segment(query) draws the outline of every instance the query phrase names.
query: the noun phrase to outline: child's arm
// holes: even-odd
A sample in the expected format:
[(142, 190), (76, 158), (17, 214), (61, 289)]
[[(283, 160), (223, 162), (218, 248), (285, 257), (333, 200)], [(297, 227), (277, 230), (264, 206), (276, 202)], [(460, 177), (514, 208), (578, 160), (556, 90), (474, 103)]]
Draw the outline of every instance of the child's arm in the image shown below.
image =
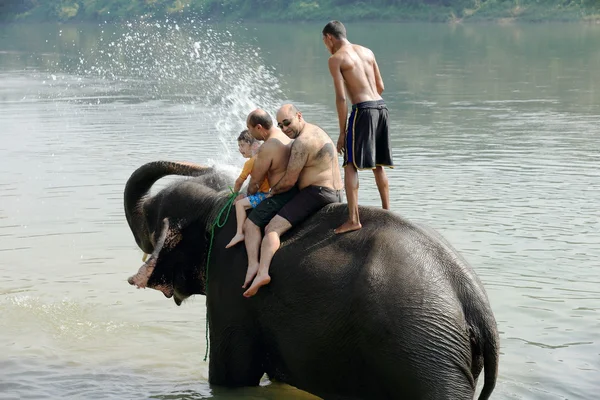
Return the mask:
[(242, 186), (245, 181), (245, 179), (238, 177), (235, 182), (233, 191), (237, 193), (238, 192), (239, 192)]
[(234, 192), (239, 192), (242, 186), (251, 172), (254, 164), (254, 159), (252, 158), (245, 162), (241, 172), (239, 176), (236, 180), (234, 186)]

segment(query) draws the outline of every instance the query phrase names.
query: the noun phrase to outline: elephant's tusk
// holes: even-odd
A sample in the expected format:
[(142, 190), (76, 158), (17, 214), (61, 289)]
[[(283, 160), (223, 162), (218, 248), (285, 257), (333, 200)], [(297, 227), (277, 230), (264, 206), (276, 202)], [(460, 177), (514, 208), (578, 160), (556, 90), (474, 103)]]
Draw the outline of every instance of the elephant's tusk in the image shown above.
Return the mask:
[(148, 256), (148, 254), (144, 252), (142, 257), (142, 261), (145, 262)]

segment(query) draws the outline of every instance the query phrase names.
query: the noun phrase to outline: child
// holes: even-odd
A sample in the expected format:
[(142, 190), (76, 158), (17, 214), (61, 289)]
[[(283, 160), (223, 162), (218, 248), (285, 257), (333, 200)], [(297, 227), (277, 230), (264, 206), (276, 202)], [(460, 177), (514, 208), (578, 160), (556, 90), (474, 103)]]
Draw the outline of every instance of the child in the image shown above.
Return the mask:
[[(243, 225), (246, 218), (246, 210), (256, 207), (259, 203), (267, 197), (270, 187), (267, 179), (265, 178), (260, 187), (257, 193), (239, 200), (235, 203), (237, 222), (237, 233), (225, 248), (229, 248), (244, 240)], [(246, 158), (250, 158), (245, 163), (241, 172), (234, 185), (234, 192), (238, 192), (247, 178), (250, 174), (252, 170), (258, 149), (262, 143), (257, 140), (245, 129), (238, 137), (238, 145), (240, 153)]]

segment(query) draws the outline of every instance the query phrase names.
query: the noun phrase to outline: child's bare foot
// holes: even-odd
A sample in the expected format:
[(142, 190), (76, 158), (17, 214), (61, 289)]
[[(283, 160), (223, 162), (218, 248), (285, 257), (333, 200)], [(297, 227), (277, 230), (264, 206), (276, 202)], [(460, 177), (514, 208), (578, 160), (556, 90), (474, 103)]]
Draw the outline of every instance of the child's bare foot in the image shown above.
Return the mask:
[(243, 233), (239, 234), (240, 233), (236, 234), (226, 246), (226, 248), (229, 248), (243, 241), (244, 241), (245, 236)]
[(257, 273), (259, 268), (259, 264), (258, 263), (254, 266), (248, 266), (244, 284), (243, 284), (242, 288), (245, 289), (251, 284)]
[(270, 283), (271, 279), (269, 275), (267, 274), (263, 275), (259, 274), (260, 275), (257, 275), (249, 289), (244, 292), (243, 295), (245, 297), (251, 297), (255, 295), (260, 288), (261, 287)]
[(358, 230), (362, 228), (362, 226), (359, 222), (355, 222), (348, 220), (343, 224), (339, 227), (333, 231), (337, 234)]

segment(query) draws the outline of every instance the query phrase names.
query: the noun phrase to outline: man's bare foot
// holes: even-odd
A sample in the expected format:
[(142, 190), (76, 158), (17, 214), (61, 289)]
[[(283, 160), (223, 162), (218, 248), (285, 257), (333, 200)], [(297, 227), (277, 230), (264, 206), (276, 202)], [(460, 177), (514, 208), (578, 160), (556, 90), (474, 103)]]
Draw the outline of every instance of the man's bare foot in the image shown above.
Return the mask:
[(361, 229), (362, 227), (361, 223), (356, 223), (351, 221), (347, 221), (339, 227), (334, 230), (335, 233), (338, 234), (344, 233)]
[(244, 292), (243, 295), (245, 297), (250, 297), (255, 295), (259, 289), (261, 287), (270, 283), (271, 279), (269, 275), (265, 274), (266, 275), (257, 275), (249, 289)]
[(240, 234), (236, 234), (226, 246), (226, 248), (229, 248), (241, 242), (245, 239), (245, 235), (242, 233)]
[(244, 284), (243, 284), (242, 288), (245, 289), (250, 285), (255, 277), (258, 271), (259, 266), (258, 263), (254, 266), (248, 266)]

